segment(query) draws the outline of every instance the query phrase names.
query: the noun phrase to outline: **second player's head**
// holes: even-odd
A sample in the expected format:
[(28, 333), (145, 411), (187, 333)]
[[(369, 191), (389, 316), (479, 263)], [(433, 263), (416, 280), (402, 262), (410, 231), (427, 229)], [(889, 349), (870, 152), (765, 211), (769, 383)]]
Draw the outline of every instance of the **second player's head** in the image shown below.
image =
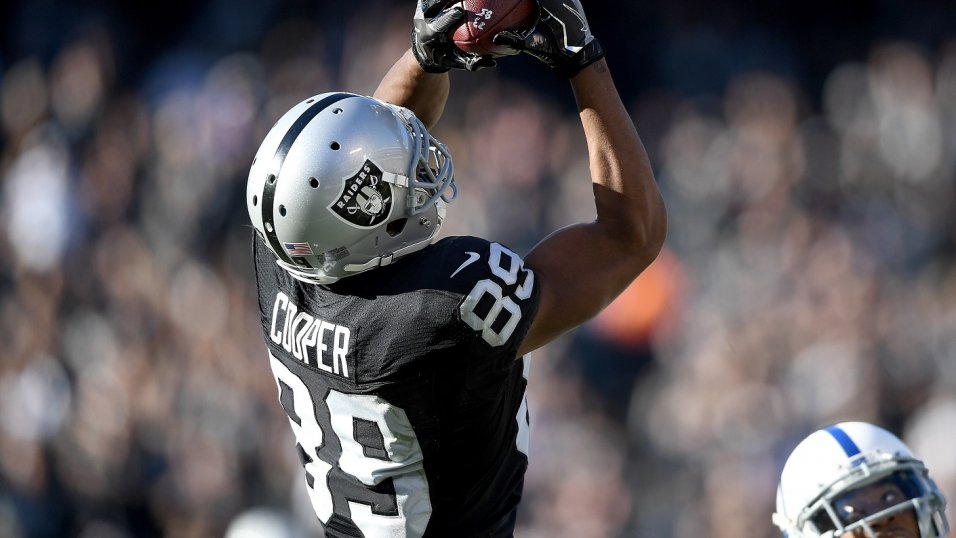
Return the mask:
[(777, 493), (777, 509), (773, 519), (787, 538), (943, 538), (948, 531), (944, 513), (945, 501), (922, 462), (916, 459), (906, 445), (892, 433), (871, 424), (860, 422), (846, 422), (818, 430), (799, 443), (788, 458), (781, 475)]

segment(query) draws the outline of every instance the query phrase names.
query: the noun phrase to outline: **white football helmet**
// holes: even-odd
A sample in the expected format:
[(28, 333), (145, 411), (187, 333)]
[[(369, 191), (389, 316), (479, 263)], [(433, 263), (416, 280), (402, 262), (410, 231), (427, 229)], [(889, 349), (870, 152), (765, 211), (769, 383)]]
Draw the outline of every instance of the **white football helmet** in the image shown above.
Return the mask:
[(253, 226), (278, 259), (277, 263), (298, 279), (323, 285), (383, 265), (427, 246), (437, 234), (445, 217), (445, 204), (457, 196), (452, 159), (445, 145), (431, 136), (411, 111), (373, 98), (349, 93), (325, 93), (302, 101), (282, 116), (267, 134), (254, 159), (247, 183), (247, 207)]
[[(921, 538), (941, 538), (947, 535), (948, 528), (944, 513), (945, 499), (921, 461), (916, 459), (900, 439), (882, 428), (864, 422), (845, 422), (816, 431), (803, 440), (792, 452), (784, 466), (777, 491), (777, 508), (772, 520), (787, 538), (805, 538), (810, 537), (835, 538), (857, 531), (870, 538), (878, 536), (874, 528), (877, 522), (912, 509), (918, 524)], [(853, 501), (854, 493), (858, 499), (871, 486), (881, 487), (892, 494), (881, 494), (875, 506), (871, 505), (864, 509)]]

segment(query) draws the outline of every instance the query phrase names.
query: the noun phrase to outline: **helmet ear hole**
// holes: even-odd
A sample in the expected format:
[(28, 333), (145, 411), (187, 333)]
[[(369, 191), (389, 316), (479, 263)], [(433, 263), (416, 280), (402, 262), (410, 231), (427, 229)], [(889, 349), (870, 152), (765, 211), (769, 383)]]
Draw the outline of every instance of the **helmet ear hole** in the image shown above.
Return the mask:
[(389, 223), (386, 227), (386, 232), (390, 237), (394, 237), (400, 234), (404, 229), (407, 223), (408, 219), (406, 218), (402, 218), (393, 221)]

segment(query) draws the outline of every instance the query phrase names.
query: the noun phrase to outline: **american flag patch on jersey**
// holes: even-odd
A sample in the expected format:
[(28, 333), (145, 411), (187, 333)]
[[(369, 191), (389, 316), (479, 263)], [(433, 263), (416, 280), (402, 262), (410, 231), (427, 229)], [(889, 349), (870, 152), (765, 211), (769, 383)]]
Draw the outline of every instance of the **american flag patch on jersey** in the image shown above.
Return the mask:
[(313, 252), (308, 242), (293, 242), (295, 243), (284, 242), (283, 244), (289, 255), (294, 256), (300, 256), (313, 255)]

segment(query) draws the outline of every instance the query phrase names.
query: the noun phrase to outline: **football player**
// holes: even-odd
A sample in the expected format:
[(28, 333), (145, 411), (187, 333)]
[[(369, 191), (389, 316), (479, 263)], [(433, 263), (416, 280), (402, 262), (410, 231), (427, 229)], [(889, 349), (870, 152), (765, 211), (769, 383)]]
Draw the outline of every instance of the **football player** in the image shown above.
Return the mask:
[(882, 428), (864, 422), (846, 422), (818, 430), (799, 443), (785, 463), (777, 490), (777, 509), (772, 519), (787, 538), (943, 538), (948, 532), (943, 495), (929, 476), (927, 469), (896, 436)]
[(645, 151), (614, 86), (601, 45), (592, 35), (578, 0), (540, 0), (538, 21), (530, 31), (498, 36), (500, 43), (541, 60), (572, 85), (587, 141), (597, 219), (559, 230), (543, 240), (524, 258), (500, 243), (475, 237), (451, 237), (432, 243), (457, 192), (452, 154), (428, 131), (440, 118), (449, 93), (449, 69), (475, 70), (493, 65), (496, 60), (464, 53), (453, 45), (447, 33), (464, 15), (459, 3), (448, 0), (422, 0), (416, 9), (411, 48), (392, 66), (371, 98), (345, 92), (325, 93), (302, 101), (281, 117), (262, 142), (251, 168), (245, 201), (255, 230), (254, 256), (262, 329), (281, 404), (288, 414), (313, 507), (328, 536), (510, 536), (513, 531), (528, 455), (528, 413), (525, 395), (530, 353), (598, 313), (656, 258), (665, 236), (665, 212)]

